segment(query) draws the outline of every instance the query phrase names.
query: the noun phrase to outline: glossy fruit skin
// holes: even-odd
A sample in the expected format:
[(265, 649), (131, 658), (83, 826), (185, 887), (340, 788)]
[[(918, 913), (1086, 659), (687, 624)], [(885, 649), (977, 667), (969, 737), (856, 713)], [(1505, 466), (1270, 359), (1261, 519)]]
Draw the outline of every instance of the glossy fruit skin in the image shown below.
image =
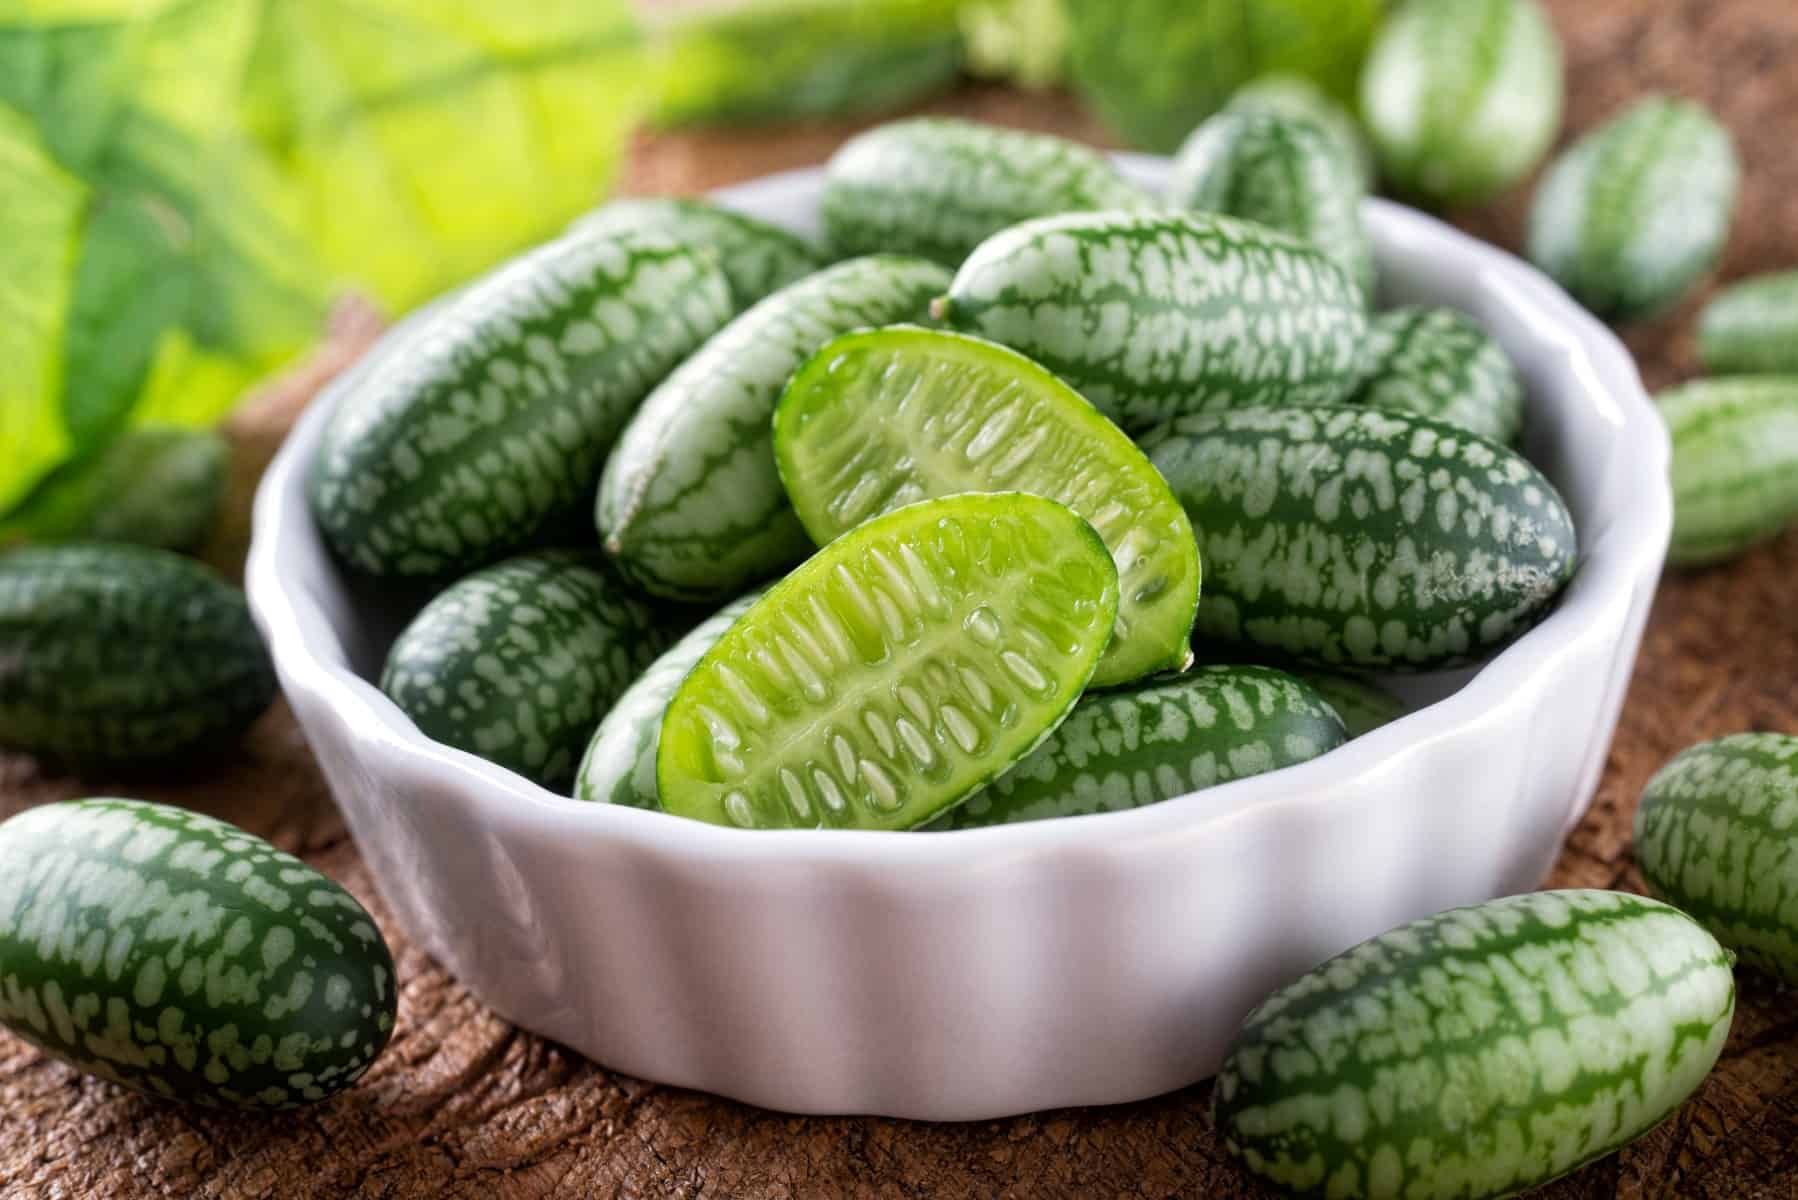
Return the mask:
[(1276, 993), (1250, 1014), (1227, 1054), (1214, 1094), (1214, 1119), (1227, 1149), (1255, 1174), (1288, 1196), (1431, 1200), (1516, 1196), (1618, 1149), (1664, 1121), (1699, 1086), (1723, 1049), (1734, 1013), (1735, 987), (1730, 954), (1686, 915), (1654, 900), (1616, 892), (1569, 890), (1513, 896), (1415, 921), (1340, 954)]
[(570, 233), (602, 232), (612, 234), (633, 229), (659, 233), (696, 252), (714, 254), (729, 284), (735, 312), (741, 312), (769, 294), (825, 266), (824, 254), (807, 240), (780, 227), (698, 197), (635, 197), (614, 200), (576, 220), (570, 227)]
[(1309, 669), (1296, 672), (1297, 676), (1313, 689), (1341, 718), (1350, 739), (1362, 736), (1407, 714), (1409, 707), (1399, 698), (1383, 687), (1369, 680), (1346, 675)]
[(82, 762), (127, 762), (165, 759), (239, 735), (272, 701), (277, 689), (273, 670), (242, 593), (197, 562), (160, 549), (96, 542), (20, 548), (0, 556), (0, 746)]
[(91, 457), (64, 465), (38, 484), (26, 498), (0, 522), (0, 544), (16, 529), (31, 541), (91, 540), (129, 543), (181, 551), (199, 542), (213, 523), (225, 491), (231, 451), (224, 437), (212, 430), (147, 425), (124, 432)]
[(1609, 320), (1626, 321), (1655, 316), (1678, 303), (1715, 264), (1727, 239), (1739, 188), (1740, 167), (1730, 135), (1701, 105), (1682, 99), (1650, 97), (1633, 104), (1583, 137), (1554, 161), (1538, 188), (1530, 216), (1526, 247), (1530, 258), (1594, 313)]
[(839, 257), (877, 253), (912, 254), (955, 268), (984, 239), (1023, 220), (1073, 211), (1157, 207), (1156, 199), (1124, 178), (1103, 154), (1066, 139), (957, 119), (924, 117), (884, 124), (851, 139), (830, 158), (820, 207), (827, 242)]
[(1039, 744), (1075, 705), (1112, 633), (1118, 602), (1116, 569), (1096, 531), (1069, 509), (1034, 495), (966, 494), (919, 502), (866, 522), (835, 540), (775, 585), (716, 642), (682, 683), (664, 717), (658, 757), (658, 791), (667, 812), (745, 829), (789, 828), (910, 829), (928, 821), (981, 787)]
[(1651, 891), (1692, 916), (1744, 962), (1790, 984), (1798, 984), (1798, 764), (1798, 737), (1775, 733), (1744, 733), (1707, 741), (1684, 750), (1652, 778), (1643, 793), (1634, 822), (1634, 856)]
[(597, 495), (595, 521), (608, 553), (634, 584), (661, 597), (710, 602), (735, 595), (806, 557), (812, 545), (786, 500), (774, 462), (770, 421), (780, 393), (791, 374), (825, 342), (851, 329), (919, 318), (948, 281), (948, 271), (933, 263), (907, 256), (878, 255), (844, 261), (777, 291), (731, 322), (656, 388), (624, 431), (605, 466)]
[[(1092, 687), (1115, 686), (1154, 672), (1182, 669), (1191, 662), (1190, 638), (1201, 584), (1201, 561), (1186, 513), (1139, 449), (1080, 396), (1028, 358), (997, 344), (951, 332), (901, 326), (844, 335), (827, 344), (790, 380), (774, 417), (774, 449), (784, 486), (812, 540), (822, 546), (863, 520), (923, 498), (968, 492), (1023, 491), (1063, 503), (1094, 525), (1110, 549), (1119, 574), (1121, 600), (1113, 639), (1093, 676)], [(930, 389), (931, 370), (953, 396)]]
[(1798, 517), (1798, 375), (1699, 380), (1657, 395), (1657, 405), (1667, 425), (1672, 445), (1671, 479), (1674, 503), (1674, 525), (1668, 559), (1675, 566), (1701, 566), (1725, 561), (1779, 532)]
[(1360, 215), (1365, 192), (1340, 150), (1309, 120), (1234, 105), (1202, 123), (1184, 143), (1175, 158), (1167, 192), (1170, 203), (1192, 210), (1218, 213), (1260, 223), (1323, 250), (1346, 271), (1365, 295), (1371, 295), (1375, 283), (1372, 247)]
[(963, 263), (946, 297), (932, 312), (951, 326), (1016, 348), (1062, 378), (1132, 435), (1185, 413), (1236, 407), (1325, 404), (1345, 400), (1358, 382), (1367, 323), (1363, 297), (1349, 276), (1319, 249), (1253, 223), (1207, 213), (1089, 213), (1027, 221), (987, 240)]
[(0, 1025), (75, 1068), (161, 1099), (245, 1109), (286, 1109), (323, 1099), (359, 1079), (389, 1040), (397, 1013), (397, 990), (392, 956), (368, 912), (340, 885), (265, 841), (221, 821), (169, 806), (121, 799), (90, 799), (39, 806), (0, 823)]
[(546, 526), (589, 499), (608, 450), (639, 402), (670, 370), (727, 321), (735, 307), (729, 285), (713, 254), (695, 252), (657, 231), (604, 229), (568, 234), (514, 260), (444, 300), (382, 347), (359, 387), (344, 396), (320, 444), (309, 485), (312, 514), (336, 554), (352, 568), (376, 576), (444, 577), (493, 561), (529, 543)]
[(1370, 323), (1365, 380), (1353, 398), (1354, 403), (1434, 418), (1503, 444), (1515, 445), (1523, 430), (1525, 389), (1515, 366), (1500, 345), (1470, 317), (1448, 308), (1404, 307), (1376, 315)]
[(577, 771), (574, 792), (575, 799), (649, 809), (661, 808), (656, 783), (656, 762), (663, 717), (675, 691), (700, 658), (762, 594), (758, 590), (732, 601), (688, 632), (653, 661), (622, 693), (601, 719)]
[(1557, 36), (1537, 0), (1409, 0), (1386, 20), (1364, 67), (1361, 82), (1361, 109), (1384, 179), (1405, 194), (1441, 207), (1481, 203), (1523, 179), (1552, 145), (1561, 119), (1564, 85), (1562, 56)]
[(934, 828), (961, 829), (1137, 808), (1316, 758), (1348, 740), (1343, 723), (1322, 697), (1300, 679), (1270, 667), (1214, 664), (1124, 690), (1089, 693), (1039, 747), (985, 788), (948, 813)]
[(593, 730), (618, 697), (670, 642), (680, 615), (631, 592), (596, 552), (550, 551), (508, 559), (457, 581), (430, 601), (394, 641), (381, 676), (380, 688), (429, 738), (497, 763), (553, 790), (568, 785)]
[(1358, 408), (1236, 410), (1185, 417), (1144, 437), (1143, 446), (1188, 510), (1209, 572), (1195, 627), (1200, 636), (1248, 644), (1307, 665), (1360, 670), (1427, 670), (1480, 659), (1540, 621), (1574, 569), (1578, 546), (1571, 517), (1553, 485), (1520, 454), (1451, 426), (1406, 414)]
[(1698, 335), (1699, 354), (1706, 370), (1713, 374), (1784, 374), (1798, 376), (1798, 271), (1787, 271), (1745, 279), (1721, 291), (1707, 303), (1701, 314)]
[(1266, 112), (1309, 122), (1316, 126), (1353, 176), (1363, 193), (1371, 193), (1375, 182), (1373, 155), (1361, 125), (1348, 109), (1308, 79), (1296, 74), (1276, 72), (1255, 79), (1233, 92), (1227, 106), (1229, 110)]

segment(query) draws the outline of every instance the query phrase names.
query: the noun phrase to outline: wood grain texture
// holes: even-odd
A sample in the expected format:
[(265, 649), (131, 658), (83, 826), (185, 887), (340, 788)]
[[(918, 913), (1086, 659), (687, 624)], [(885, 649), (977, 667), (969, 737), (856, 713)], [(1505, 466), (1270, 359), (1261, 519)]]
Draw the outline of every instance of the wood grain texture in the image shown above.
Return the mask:
[[(304, 856), (368, 903), (394, 946), (404, 989), (395, 1041), (361, 1084), (330, 1102), (298, 1113), (246, 1118), (159, 1105), (72, 1072), (0, 1034), (0, 1197), (497, 1197), (524, 1200), (553, 1196), (1217, 1197), (1229, 1200), (1263, 1195), (1221, 1156), (1207, 1118), (1208, 1084), (1145, 1103), (965, 1125), (787, 1117), (619, 1076), (498, 1020), (406, 940), (392, 923), (338, 818), (296, 725), (280, 703), (255, 725), (238, 754), (173, 775), (75, 779), (16, 756), (0, 756), (0, 813), (81, 794), (126, 794), (179, 803), (233, 820)], [(1641, 887), (1629, 858), (1628, 825), (1643, 783), (1674, 752), (1698, 739), (1746, 729), (1798, 732), (1798, 610), (1789, 597), (1798, 572), (1798, 531), (1726, 567), (1665, 580), (1596, 803), (1568, 842), (1548, 884)], [(1675, 90), (1709, 103), (1738, 136), (1748, 173), (1726, 275), (1798, 264), (1798, 7), (1780, 0), (1562, 0), (1552, 5), (1572, 72), (1568, 139), (1643, 91)], [(1677, 1118), (1637, 1145), (1538, 1193), (1545, 1198), (1788, 1200), (1798, 1194), (1798, 1000), (1744, 974), (1740, 1013), (1722, 1064)], [(780, 131), (643, 138), (630, 175), (631, 190), (687, 192), (824, 157), (854, 127), (821, 123)], [(368, 342), (375, 325), (365, 312), (345, 310), (315, 360), (244, 407), (230, 425), (241, 452), (234, 504), (207, 555), (229, 571), (241, 564), (249, 484), (316, 386)], [(931, 107), (1099, 139), (1099, 131), (1065, 100), (972, 89)], [(1653, 387), (1693, 372), (1692, 306), (1627, 334)], [(1517, 246), (1529, 191), (1460, 219), (1470, 230)]]

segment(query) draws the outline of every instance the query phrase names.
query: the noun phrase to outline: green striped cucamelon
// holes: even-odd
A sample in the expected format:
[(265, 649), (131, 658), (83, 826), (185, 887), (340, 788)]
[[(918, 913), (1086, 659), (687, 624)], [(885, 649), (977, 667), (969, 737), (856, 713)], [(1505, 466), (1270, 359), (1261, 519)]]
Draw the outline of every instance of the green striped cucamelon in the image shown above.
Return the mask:
[(606, 549), (630, 580), (655, 594), (680, 599), (706, 600), (729, 596), (805, 557), (811, 543), (787, 502), (774, 462), (770, 422), (780, 392), (793, 372), (825, 342), (851, 329), (918, 318), (949, 280), (946, 269), (908, 256), (878, 255), (844, 261), (777, 291), (731, 322), (657, 387), (628, 425), (604, 468), (594, 515)]
[(1748, 964), (1790, 983), (1798, 984), (1798, 736), (1773, 733), (1742, 733), (1705, 742), (1682, 751), (1648, 782), (1634, 822), (1634, 856), (1651, 891), (1692, 916)]
[(1348, 740), (1343, 723), (1321, 696), (1302, 680), (1271, 667), (1215, 665), (1136, 688), (1088, 694), (1038, 748), (946, 816), (936, 828), (959, 829), (1136, 808), (1316, 758)]
[(0, 524), (0, 543), (15, 533), (33, 541), (90, 540), (121, 542), (180, 550), (196, 544), (212, 524), (225, 490), (231, 450), (223, 437), (213, 430), (148, 426), (126, 431), (92, 456), (63, 465), (42, 481)]
[(569, 783), (589, 735), (619, 695), (672, 639), (658, 608), (629, 592), (596, 552), (552, 551), (511, 558), (461, 579), (433, 598), (401, 633), (389, 651), (380, 682), (381, 689), (431, 739), (477, 755), (553, 789)]
[(660, 655), (625, 689), (600, 721), (577, 771), (574, 793), (575, 799), (649, 809), (660, 809), (655, 772), (662, 723), (669, 701), (694, 665), (759, 597), (759, 590), (736, 599), (696, 626)]
[(1731, 957), (1706, 931), (1676, 909), (1643, 897), (1607, 891), (1570, 890), (1513, 896), (1424, 918), (1362, 943), (1277, 991), (1250, 1015), (1229, 1049), (1214, 1090), (1214, 1119), (1227, 1149), (1283, 1195), (1351, 1200), (1477, 1200), (1525, 1192), (1630, 1143), (1673, 1113), (1704, 1079), (1724, 1046), (1736, 1006)]
[(274, 700), (274, 672), (241, 592), (198, 563), (165, 550), (109, 543), (22, 547), (0, 557), (0, 745), (77, 760), (122, 761), (166, 758), (215, 740), (235, 737)]
[(573, 222), (569, 232), (614, 234), (626, 230), (645, 230), (666, 235), (673, 241), (697, 251), (714, 253), (729, 284), (736, 311), (740, 312), (768, 294), (825, 266), (821, 252), (806, 240), (782, 228), (703, 199), (684, 197), (642, 197), (614, 200)]
[(1755, 276), (1720, 291), (1705, 307), (1701, 315), (1698, 332), (1699, 356), (1706, 370), (1714, 374), (1751, 373), (1783, 373), (1798, 376), (1798, 270)]
[(1524, 388), (1518, 372), (1503, 348), (1470, 317), (1448, 308), (1404, 307), (1374, 316), (1364, 357), (1367, 375), (1353, 402), (1377, 408), (1399, 410), (1433, 418), (1501, 443), (1514, 444), (1523, 432)]
[(1549, 150), (1560, 124), (1564, 88), (1562, 54), (1554, 30), (1536, 0), (1410, 0), (1387, 19), (1362, 72), (1361, 109), (1383, 177), (1400, 191), (1441, 206), (1482, 203), (1523, 178)]
[(1715, 263), (1728, 237), (1741, 171), (1729, 133), (1700, 104), (1682, 99), (1652, 96), (1634, 104), (1576, 142), (1552, 164), (1537, 191), (1530, 214), (1526, 245), (1529, 257), (1591, 311), (1606, 319), (1627, 320), (1656, 315), (1678, 302)]
[(1363, 297), (1349, 276), (1319, 249), (1255, 224), (1205, 213), (1084, 213), (1028, 221), (986, 240), (965, 262), (933, 313), (949, 324), (1020, 350), (1065, 380), (1111, 419), (1133, 434), (1183, 413), (1230, 407), (1323, 404), (1346, 399), (1358, 381), (1367, 321)]
[(230, 824), (175, 807), (121, 799), (86, 799), (31, 808), (0, 824), (0, 1025), (76, 1068), (159, 1098), (216, 1106), (277, 1110), (320, 1100), (350, 1085), (366, 1071), (391, 1037), (398, 1001), (393, 959), (373, 920), (349, 892), (308, 865)]
[(923, 118), (885, 124), (851, 139), (829, 161), (820, 209), (827, 241), (839, 256), (884, 252), (914, 254), (954, 268), (985, 238), (1023, 220), (1070, 211), (1156, 207), (1154, 198), (1124, 178), (1101, 153), (1062, 138), (950, 118)]
[(1475, 660), (1525, 631), (1541, 618), (1574, 569), (1577, 550), (1573, 520), (1552, 484), (1527, 460), (1505, 447), (1424, 417), (1362, 408), (1241, 409), (1184, 417), (1146, 436), (1143, 447), (1188, 510), (1209, 576), (1195, 627), (1204, 637), (1243, 642), (1311, 665), (1365, 669), (1430, 669)]
[(1321, 249), (1345, 269), (1365, 295), (1374, 287), (1374, 255), (1359, 209), (1365, 193), (1350, 167), (1318, 127), (1306, 120), (1249, 108), (1230, 107), (1206, 121), (1184, 142), (1174, 160), (1166, 197), (1177, 206), (1255, 221)]
[(376, 576), (440, 576), (483, 564), (521, 546), (562, 513), (589, 499), (607, 451), (637, 404), (670, 370), (731, 316), (730, 285), (713, 257), (650, 229), (565, 234), (473, 283), (397, 334), (406, 344), (381, 347), (370, 370), (341, 402), (320, 444), (310, 482), (311, 512), (334, 551), (351, 566)]
[(842, 535), (776, 584), (723, 634), (682, 682), (665, 713), (658, 752), (657, 789), (666, 812), (741, 828), (910, 829), (942, 813), (1030, 752), (1074, 707), (1112, 634), (1118, 603), (1117, 574), (1108, 550), (1092, 527), (1063, 505), (1023, 493), (971, 494), (922, 501), (872, 519)]
[(1385, 688), (1366, 679), (1312, 669), (1301, 669), (1294, 673), (1325, 700), (1341, 719), (1351, 739), (1362, 736), (1405, 715), (1409, 710), (1404, 702)]
[(1305, 77), (1292, 73), (1276, 72), (1251, 81), (1232, 94), (1227, 107), (1232, 110), (1266, 112), (1309, 122), (1316, 126), (1356, 180), (1362, 193), (1371, 193), (1375, 182), (1372, 152), (1359, 123), (1346, 108)]
[(1656, 403), (1669, 431), (1672, 448), (1671, 477), (1675, 521), (1668, 560), (1676, 565), (1694, 566), (1723, 561), (1776, 534), (1798, 517), (1798, 376), (1698, 380), (1658, 395)]

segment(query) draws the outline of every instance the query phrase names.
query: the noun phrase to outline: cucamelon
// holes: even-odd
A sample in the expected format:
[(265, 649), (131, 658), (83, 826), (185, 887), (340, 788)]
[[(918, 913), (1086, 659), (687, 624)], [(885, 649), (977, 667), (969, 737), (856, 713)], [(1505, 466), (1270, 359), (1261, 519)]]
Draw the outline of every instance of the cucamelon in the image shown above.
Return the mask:
[(226, 487), (231, 450), (223, 437), (213, 430), (147, 425), (124, 432), (93, 455), (61, 466), (37, 485), (20, 505), (0, 519), (0, 543), (15, 532), (35, 541), (88, 540), (129, 543), (178, 550), (197, 544), (212, 524)]
[(1319, 129), (1333, 150), (1351, 172), (1363, 193), (1371, 193), (1375, 182), (1373, 155), (1360, 124), (1346, 108), (1307, 78), (1293, 73), (1272, 73), (1251, 81), (1232, 94), (1227, 107), (1232, 110), (1266, 112), (1311, 123)]
[(1409, 710), (1408, 706), (1389, 690), (1367, 679), (1311, 669), (1302, 669), (1294, 673), (1326, 701), (1342, 720), (1350, 738), (1360, 737), (1405, 715)]
[(1447, 308), (1404, 307), (1376, 315), (1370, 323), (1368, 345), (1364, 355), (1367, 375), (1353, 402), (1430, 417), (1505, 444), (1514, 444), (1522, 434), (1525, 388), (1515, 366), (1498, 342), (1468, 316)]
[(1699, 380), (1660, 394), (1656, 404), (1667, 425), (1672, 445), (1671, 479), (1674, 505), (1674, 524), (1668, 561), (1685, 567), (1720, 562), (1777, 533), (1798, 518), (1798, 375)]
[(1720, 291), (1702, 310), (1698, 333), (1699, 354), (1706, 370), (1715, 374), (1750, 373), (1782, 373), (1798, 376), (1798, 269), (1746, 279)]
[(735, 308), (739, 313), (772, 292), (826, 265), (821, 252), (801, 237), (769, 223), (700, 198), (678, 197), (638, 197), (612, 201), (573, 222), (570, 232), (615, 234), (625, 230), (646, 230), (662, 234), (694, 251), (714, 254), (729, 284)]

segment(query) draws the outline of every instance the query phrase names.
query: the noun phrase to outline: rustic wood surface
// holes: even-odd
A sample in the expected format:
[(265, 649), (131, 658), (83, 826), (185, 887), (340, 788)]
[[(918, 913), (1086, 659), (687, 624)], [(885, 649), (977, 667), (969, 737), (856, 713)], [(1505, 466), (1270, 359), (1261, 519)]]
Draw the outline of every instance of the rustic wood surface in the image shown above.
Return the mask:
[[(965, 1125), (929, 1125), (881, 1119), (797, 1119), (620, 1076), (497, 1019), (409, 942), (386, 912), (288, 711), (277, 704), (232, 756), (173, 775), (80, 779), (52, 774), (25, 758), (0, 756), (0, 813), (79, 794), (126, 794), (175, 802), (227, 817), (302, 853), (369, 903), (394, 946), (404, 984), (395, 1041), (360, 1086), (326, 1104), (285, 1116), (239, 1117), (159, 1105), (77, 1074), (0, 1034), (0, 1197), (315, 1197), (780, 1196), (1261, 1196), (1222, 1156), (1207, 1116), (1208, 1084), (1145, 1103)], [(1629, 856), (1628, 824), (1642, 784), (1673, 752), (1698, 739), (1746, 729), (1798, 731), (1798, 610), (1789, 597), (1798, 572), (1798, 532), (1725, 568), (1665, 580), (1599, 795), (1547, 884), (1639, 887)], [(1736, 132), (1748, 177), (1725, 274), (1798, 265), (1798, 7), (1789, 0), (1562, 0), (1552, 5), (1571, 65), (1568, 134), (1587, 128), (1628, 97), (1653, 89), (1680, 91), (1709, 103)], [(1740, 1013), (1720, 1067), (1675, 1119), (1638, 1144), (1539, 1193), (1545, 1197), (1798, 1197), (1798, 1003), (1763, 980), (1743, 975)], [(626, 182), (633, 191), (686, 191), (822, 158), (852, 129), (834, 124), (766, 132), (670, 136), (641, 140)], [(241, 564), (247, 488), (314, 387), (366, 343), (376, 325), (368, 313), (344, 311), (316, 360), (248, 404), (230, 424), (240, 450), (239, 497), (208, 553), (229, 570)], [(933, 106), (1103, 140), (1067, 100), (972, 89)], [(1691, 307), (1628, 336), (1652, 387), (1692, 373)], [(1527, 190), (1461, 223), (1506, 245), (1517, 246)]]

